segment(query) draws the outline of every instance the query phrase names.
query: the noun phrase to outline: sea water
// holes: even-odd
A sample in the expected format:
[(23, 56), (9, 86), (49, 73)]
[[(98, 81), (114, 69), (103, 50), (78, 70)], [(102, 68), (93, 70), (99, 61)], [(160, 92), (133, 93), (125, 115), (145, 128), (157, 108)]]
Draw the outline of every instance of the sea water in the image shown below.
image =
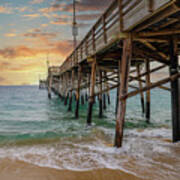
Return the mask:
[(111, 91), (111, 104), (107, 105), (107, 109), (103, 111), (103, 119), (98, 118), (98, 103), (97, 99), (93, 110), (92, 127), (86, 127), (86, 120), (88, 104), (80, 105), (79, 119), (74, 118), (75, 101), (73, 104), (73, 112), (68, 112), (67, 108), (58, 96), (53, 95), (51, 100), (48, 99), (46, 90), (39, 90), (37, 86), (4, 86), (0, 88), (0, 164), (5, 159), (9, 159), (15, 161), (23, 161), (38, 166), (65, 170), (82, 171), (89, 171), (95, 169), (103, 169), (103, 168), (120, 170), (144, 179), (180, 179), (180, 143), (173, 144), (171, 141), (172, 137), (171, 118), (171, 104), (170, 93), (157, 89), (151, 91), (151, 123), (147, 124), (145, 119), (141, 111), (140, 97), (138, 96), (131, 98), (127, 101), (127, 105), (126, 120), (124, 134), (123, 147), (119, 149), (113, 147), (116, 120), (115, 115), (116, 91)]

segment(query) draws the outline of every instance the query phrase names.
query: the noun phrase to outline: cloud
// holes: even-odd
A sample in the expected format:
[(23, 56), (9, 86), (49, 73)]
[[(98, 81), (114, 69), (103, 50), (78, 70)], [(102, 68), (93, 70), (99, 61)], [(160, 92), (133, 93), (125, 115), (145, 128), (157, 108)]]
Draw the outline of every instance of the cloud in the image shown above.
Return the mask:
[(34, 32), (30, 33), (25, 33), (24, 36), (26, 37), (39, 38), (55, 38), (57, 36), (56, 33), (45, 33), (39, 32), (35, 33), (37, 32)]
[(52, 52), (56, 53), (56, 54), (60, 53), (61, 55), (65, 57), (69, 55), (69, 54), (72, 50), (73, 46), (73, 42), (69, 40), (64, 40), (66, 41), (60, 41), (54, 44), (54, 49), (53, 47)]
[[(107, 7), (108, 7), (113, 0), (103, 0), (99, 1), (95, 0), (79, 0), (76, 4), (77, 11), (102, 11)], [(57, 11), (59, 10), (63, 11), (72, 12), (73, 10), (73, 5), (72, 3), (68, 4), (66, 3), (62, 3), (62, 0), (56, 0), (56, 3), (51, 6), (51, 10)]]
[[(77, 11), (76, 17), (80, 28), (81, 27), (86, 27), (93, 23), (93, 21), (97, 20), (100, 16), (106, 7), (108, 7), (112, 0), (103, 0), (99, 1), (95, 0), (79, 0), (76, 5)], [(41, 13), (46, 13), (46, 14), (54, 12), (58, 12), (71, 13), (71, 15), (68, 14), (64, 15), (53, 14), (50, 16), (55, 18), (56, 19), (51, 19), (50, 23), (56, 25), (72, 25), (72, 16), (73, 6), (72, 2), (70, 3), (64, 3), (64, 1), (60, 0), (56, 0), (56, 3), (53, 4), (48, 8), (39, 9)]]
[(30, 31), (22, 35), (26, 38), (27, 41), (35, 40), (35, 44), (37, 45), (41, 44), (46, 47), (47, 46), (53, 46), (52, 40), (56, 38), (57, 37), (57, 33), (53, 32), (54, 33), (43, 32), (39, 29), (38, 28), (36, 29), (28, 30)]
[(0, 14), (8, 14), (12, 13), (12, 8), (8, 7), (0, 6)]
[(10, 63), (9, 62), (5, 62), (1, 60), (0, 61), (0, 71), (1, 71), (9, 69), (10, 65)]
[(33, 14), (26, 14), (22, 16), (32, 19), (34, 19), (40, 17), (40, 14), (35, 13)]
[(25, 7), (16, 7), (15, 9), (19, 11), (20, 12), (26, 12), (30, 10), (29, 8), (24, 6)]
[(33, 0), (29, 3), (32, 4), (40, 4), (44, 2), (44, 0)]
[(6, 33), (5, 36), (8, 37), (15, 37), (17, 35), (14, 33)]
[[(76, 1), (76, 10), (81, 12), (93, 11), (97, 11), (101, 12), (104, 11), (105, 8), (109, 6), (112, 1), (113, 3), (113, 0), (82, 0), (78, 0), (80, 1)], [(73, 12), (73, 7), (72, 0), (70, 3), (65, 1), (60, 0), (56, 0), (55, 3), (51, 4), (51, 6), (47, 8), (41, 8), (39, 11), (42, 13), (61, 12)]]
[(50, 22), (51, 24), (60, 25), (72, 25), (72, 21), (69, 17), (68, 15), (67, 17), (65, 16), (61, 17), (56, 17), (56, 19)]
[(18, 46), (16, 47), (10, 47), (2, 49), (0, 49), (0, 55), (5, 58), (13, 58), (22, 57), (35, 56), (37, 53), (38, 52), (33, 49), (29, 48), (25, 46)]
[(31, 48), (24, 45), (12, 47), (8, 47), (3, 49), (0, 49), (0, 56), (3, 58), (9, 59), (24, 58), (34, 58), (39, 55), (42, 54), (48, 54), (46, 53), (51, 52), (53, 54), (58, 55), (65, 58), (69, 54), (72, 49), (72, 41), (66, 40), (63, 41), (53, 42), (50, 44), (52, 45), (51, 48)]
[(0, 82), (1, 84), (7, 80), (3, 77), (0, 77)]
[(49, 25), (47, 24), (41, 24), (41, 27), (47, 27)]

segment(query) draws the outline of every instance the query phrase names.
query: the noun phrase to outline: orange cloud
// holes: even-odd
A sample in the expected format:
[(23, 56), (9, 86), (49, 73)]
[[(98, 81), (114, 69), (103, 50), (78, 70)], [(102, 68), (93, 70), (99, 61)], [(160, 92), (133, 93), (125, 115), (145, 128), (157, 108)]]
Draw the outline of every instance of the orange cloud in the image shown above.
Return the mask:
[(37, 13), (33, 14), (26, 14), (22, 16), (33, 19), (36, 18), (40, 17), (40, 14), (35, 14)]
[(8, 7), (0, 6), (0, 13), (5, 14), (10, 14), (12, 11), (12, 9)]
[(41, 27), (47, 27), (49, 25), (47, 24), (41, 24)]
[(54, 20), (56, 21), (52, 21), (49, 23), (56, 25), (72, 25), (72, 22), (64, 19), (59, 18), (59, 19)]
[(1, 83), (7, 80), (3, 77), (0, 77), (0, 83)]
[(9, 62), (5, 62), (0, 60), (0, 71), (3, 71), (9, 69), (9, 68), (11, 64)]
[(57, 37), (57, 33), (49, 33), (45, 32), (47, 33), (41, 31), (40, 29), (31, 29), (33, 30), (28, 30), (30, 31), (22, 35), (27, 39), (25, 40), (30, 42), (31, 40), (32, 44), (34, 40), (34, 44), (35, 46), (40, 45), (44, 47), (50, 46), (54, 46), (54, 42), (53, 42), (56, 37)]
[(20, 7), (14, 8), (20, 12), (31, 11), (30, 8), (23, 6), (25, 7)]
[(4, 35), (7, 37), (15, 37), (17, 35), (14, 33), (8, 33)]
[(3, 58), (9, 58), (13, 59), (18, 58), (33, 57), (37, 56), (41, 54), (48, 54), (46, 53), (51, 52), (53, 54), (58, 55), (62, 57), (64, 57), (68, 55), (72, 49), (72, 41), (64, 40), (66, 41), (53, 42), (51, 43), (52, 47), (50, 48), (30, 48), (26, 46), (6, 47), (8, 48), (0, 49), (0, 56)]

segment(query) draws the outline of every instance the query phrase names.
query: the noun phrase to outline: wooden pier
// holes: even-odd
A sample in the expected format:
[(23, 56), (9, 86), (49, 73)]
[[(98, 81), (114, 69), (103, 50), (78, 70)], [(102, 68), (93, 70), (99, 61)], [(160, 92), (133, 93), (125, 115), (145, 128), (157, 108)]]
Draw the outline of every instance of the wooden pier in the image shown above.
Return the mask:
[[(178, 56), (180, 53), (180, 0), (115, 0), (102, 15), (75, 49), (65, 60), (63, 64), (59, 67), (50, 67), (48, 74), (48, 95), (51, 99), (51, 90), (63, 100), (69, 111), (72, 111), (72, 102), (75, 93), (76, 108), (75, 106), (75, 117), (79, 118), (79, 113), (80, 99), (83, 105), (83, 99), (88, 101), (87, 124), (91, 126), (92, 120), (92, 114), (95, 97), (98, 97), (99, 107), (99, 117), (101, 118), (106, 107), (110, 102), (110, 97), (109, 92), (113, 89), (117, 89), (116, 120), (115, 147), (121, 147), (122, 145), (124, 124), (125, 120), (126, 106), (127, 99), (136, 95), (140, 94), (141, 99), (142, 111), (145, 115), (148, 124), (150, 123), (151, 101), (151, 90), (154, 88), (159, 88), (170, 92), (172, 99), (172, 114), (173, 142), (180, 141), (180, 87), (179, 83), (180, 73), (180, 69)], [(170, 73), (165, 77), (164, 75), (152, 81), (152, 74), (159, 72), (168, 67)], [(163, 86), (170, 81), (170, 87)]]
[(45, 80), (40, 79), (39, 82), (39, 89), (46, 89), (47, 87), (47, 81)]

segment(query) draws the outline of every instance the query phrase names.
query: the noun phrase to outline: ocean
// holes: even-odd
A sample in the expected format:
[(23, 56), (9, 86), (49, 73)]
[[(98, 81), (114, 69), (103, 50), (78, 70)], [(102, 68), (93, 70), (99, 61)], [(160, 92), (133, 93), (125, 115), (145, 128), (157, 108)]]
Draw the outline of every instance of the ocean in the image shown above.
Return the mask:
[[(67, 111), (67, 106), (54, 94), (51, 100), (48, 99), (46, 90), (39, 90), (37, 86), (2, 86), (0, 89), (0, 180), (8, 180), (13, 179), (18, 180), (45, 179), (49, 180), (64, 179), (85, 179), (110, 180), (123, 179), (172, 180), (180, 180), (180, 143), (171, 143), (172, 136), (171, 121), (171, 104), (170, 93), (158, 89), (152, 90), (151, 111), (151, 123), (147, 124), (141, 112), (140, 97), (138, 96), (129, 99), (127, 103), (126, 123), (125, 124), (123, 147), (119, 149), (113, 147), (115, 128), (115, 111), (116, 91), (111, 91), (111, 103), (103, 113), (105, 117), (98, 119), (98, 103), (94, 104), (92, 128), (86, 126), (87, 103), (80, 106), (80, 115), (79, 119), (74, 119), (74, 113)], [(73, 103), (73, 111), (74, 109), (75, 103)]]

